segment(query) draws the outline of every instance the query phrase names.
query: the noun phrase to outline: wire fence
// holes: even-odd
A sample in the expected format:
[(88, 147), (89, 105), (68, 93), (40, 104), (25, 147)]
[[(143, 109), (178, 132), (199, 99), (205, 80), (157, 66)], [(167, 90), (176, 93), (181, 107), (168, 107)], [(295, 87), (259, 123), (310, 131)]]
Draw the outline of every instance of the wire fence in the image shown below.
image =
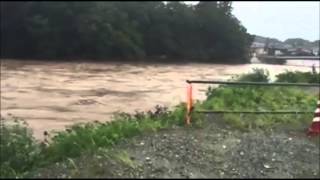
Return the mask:
[(243, 114), (241, 113), (248, 114), (304, 114), (315, 113), (312, 111), (297, 111), (299, 110), (293, 111), (241, 111), (219, 110), (194, 110), (192, 102), (193, 97), (192, 94), (192, 84), (223, 84), (227, 85), (256, 86), (284, 86), (289, 87), (287, 86), (304, 87), (318, 87), (319, 89), (319, 101), (320, 99), (320, 83), (275, 83), (253, 82), (242, 82), (220, 81), (215, 81), (193, 80), (185, 80), (188, 84), (187, 91), (187, 109), (186, 120), (186, 124), (189, 125), (191, 121), (191, 116), (192, 112), (201, 113), (236, 113)]

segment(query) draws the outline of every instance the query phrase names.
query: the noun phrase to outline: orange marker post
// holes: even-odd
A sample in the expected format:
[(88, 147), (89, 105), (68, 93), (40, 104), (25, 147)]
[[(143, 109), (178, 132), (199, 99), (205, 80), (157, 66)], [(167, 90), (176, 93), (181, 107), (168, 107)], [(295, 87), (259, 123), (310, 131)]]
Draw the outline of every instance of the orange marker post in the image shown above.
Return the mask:
[(189, 125), (191, 121), (192, 104), (192, 84), (190, 83), (188, 83), (187, 88), (187, 110), (186, 121), (186, 125)]

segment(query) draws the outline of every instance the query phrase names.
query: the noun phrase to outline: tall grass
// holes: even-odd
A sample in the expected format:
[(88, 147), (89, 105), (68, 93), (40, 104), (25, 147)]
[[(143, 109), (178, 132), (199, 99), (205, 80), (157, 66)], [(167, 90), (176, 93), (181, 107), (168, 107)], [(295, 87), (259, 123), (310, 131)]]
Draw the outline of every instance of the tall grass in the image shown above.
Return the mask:
[(185, 105), (178, 105), (174, 111), (169, 111), (165, 108), (157, 107), (155, 112), (148, 111), (148, 113), (138, 112), (134, 115), (123, 113), (116, 114), (112, 122), (100, 123), (95, 123), (77, 124), (73, 126), (67, 131), (58, 132), (52, 139), (52, 143), (47, 147), (43, 155), (51, 162), (59, 161), (68, 157), (74, 157), (78, 156), (85, 151), (94, 151), (100, 147), (108, 147), (113, 145), (123, 139), (127, 138), (146, 132), (154, 132), (160, 129), (171, 127), (173, 125), (183, 125), (183, 122), (185, 114)]
[(318, 73), (308, 72), (290, 71), (287, 70), (286, 72), (278, 74), (276, 77), (277, 77), (277, 82), (282, 82), (299, 83), (320, 83), (320, 72)]
[(0, 177), (20, 177), (32, 169), (48, 165), (58, 161), (66, 160), (70, 158), (77, 157), (84, 153), (95, 153), (96, 149), (109, 147), (124, 139), (143, 133), (150, 132), (154, 132), (158, 130), (175, 126), (183, 125), (185, 116), (186, 109), (184, 104), (180, 104), (171, 111), (164, 107), (157, 106), (155, 111), (143, 112), (137, 112), (133, 115), (122, 113), (115, 114), (115, 115), (112, 121), (104, 123), (97, 122), (93, 123), (77, 124), (64, 131), (57, 132), (52, 138), (50, 143), (46, 146), (35, 141), (32, 136), (30, 129), (23, 124), (17, 122), (15, 125), (1, 125), (1, 158), (1, 172)]
[[(313, 95), (304, 91), (300, 88), (290, 87), (272, 87), (240, 86), (221, 86), (215, 89), (209, 87), (207, 93), (207, 98), (199, 107), (204, 109), (213, 110), (247, 111), (278, 111), (282, 110), (293, 111), (308, 111), (313, 112), (316, 106), (317, 98)], [(259, 128), (264, 129), (274, 127), (281, 124), (287, 124), (298, 127), (308, 123), (312, 119), (313, 115), (312, 113), (308, 114), (291, 114), (283, 115), (261, 114), (257, 115), (251, 114), (224, 114), (223, 116), (224, 120), (232, 126), (244, 130), (249, 130), (253, 128)], [(267, 82), (269, 81), (269, 73), (261, 69), (255, 69), (253, 73), (245, 74), (232, 79), (236, 81), (244, 81)], [(314, 76), (306, 76), (305, 80), (301, 80), (298, 82), (312, 82)], [(288, 72), (278, 76), (278, 81), (282, 81)], [(296, 81), (294, 78), (292, 81), (288, 80), (289, 82)], [(300, 72), (296, 75), (300, 77)]]
[(12, 117), (13, 122), (9, 125), (5, 123), (3, 119), (1, 119), (0, 128), (0, 161), (1, 159), (0, 166), (0, 177), (19, 177), (26, 171), (31, 167), (33, 167), (35, 162), (39, 160), (40, 146), (36, 142), (32, 135), (31, 129), (27, 127), (24, 121)]
[(233, 76), (231, 79), (231, 80), (240, 81), (257, 82), (269, 82), (270, 80), (270, 76), (269, 78), (270, 73), (267, 70), (258, 68), (253, 68), (253, 71), (254, 72), (245, 74)]
[[(246, 111), (308, 111), (313, 112), (316, 106), (316, 97), (308, 94), (300, 90), (292, 88), (272, 87), (264, 88), (266, 87), (223, 87), (210, 91), (210, 94), (205, 102), (203, 102), (201, 107), (205, 109), (214, 110)], [(223, 116), (227, 123), (237, 128), (248, 130), (252, 128), (260, 128), (262, 129), (274, 127), (281, 124), (288, 124), (294, 126), (299, 126), (307, 123), (312, 119), (313, 115), (312, 113), (308, 114), (292, 114), (283, 115), (261, 114), (257, 115), (251, 114), (224, 114)]]

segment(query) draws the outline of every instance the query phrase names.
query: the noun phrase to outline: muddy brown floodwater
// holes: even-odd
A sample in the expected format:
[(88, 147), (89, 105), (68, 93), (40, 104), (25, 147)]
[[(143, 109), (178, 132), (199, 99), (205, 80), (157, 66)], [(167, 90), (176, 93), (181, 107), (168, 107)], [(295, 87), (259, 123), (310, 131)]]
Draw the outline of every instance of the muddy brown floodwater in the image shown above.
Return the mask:
[[(271, 76), (274, 80), (275, 75), (286, 70), (311, 71), (310, 65), (314, 62), (299, 61), (295, 61), (288, 65), (245, 64), (241, 65), (209, 64), (187, 63), (178, 65), (170, 64), (142, 64), (114, 63), (84, 63), (42, 62), (15, 60), (9, 60), (1, 59), (1, 116), (5, 118), (11, 114), (25, 120), (33, 130), (36, 138), (43, 139), (43, 131), (62, 130), (68, 125), (81, 122), (100, 121), (106, 121), (110, 120), (113, 113), (119, 111), (131, 113), (137, 110), (142, 111), (149, 110), (158, 105), (172, 107), (180, 102), (185, 102), (186, 80), (227, 80), (233, 75), (245, 73), (252, 71), (252, 68), (264, 68), (269, 70)], [(200, 85), (196, 84), (194, 87), (194, 98), (202, 101), (205, 97), (205, 91), (209, 85)]]

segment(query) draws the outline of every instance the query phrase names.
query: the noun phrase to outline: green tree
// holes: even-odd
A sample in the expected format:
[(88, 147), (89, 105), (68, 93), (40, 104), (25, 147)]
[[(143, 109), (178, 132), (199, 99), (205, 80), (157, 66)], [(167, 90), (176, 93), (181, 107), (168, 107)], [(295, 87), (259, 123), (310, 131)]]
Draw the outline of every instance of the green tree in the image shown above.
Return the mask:
[(129, 59), (133, 61), (137, 59), (151, 59), (165, 56), (176, 61), (183, 59), (198, 61), (240, 63), (247, 62), (252, 38), (238, 20), (232, 14), (232, 3), (228, 1), (214, 1), (210, 2), (202, 1), (194, 6), (179, 2), (99, 2), (92, 1), (86, 2), (40, 1), (42, 2), (1, 2), (1, 57), (23, 58), (66, 59), (82, 58), (93, 59)]

